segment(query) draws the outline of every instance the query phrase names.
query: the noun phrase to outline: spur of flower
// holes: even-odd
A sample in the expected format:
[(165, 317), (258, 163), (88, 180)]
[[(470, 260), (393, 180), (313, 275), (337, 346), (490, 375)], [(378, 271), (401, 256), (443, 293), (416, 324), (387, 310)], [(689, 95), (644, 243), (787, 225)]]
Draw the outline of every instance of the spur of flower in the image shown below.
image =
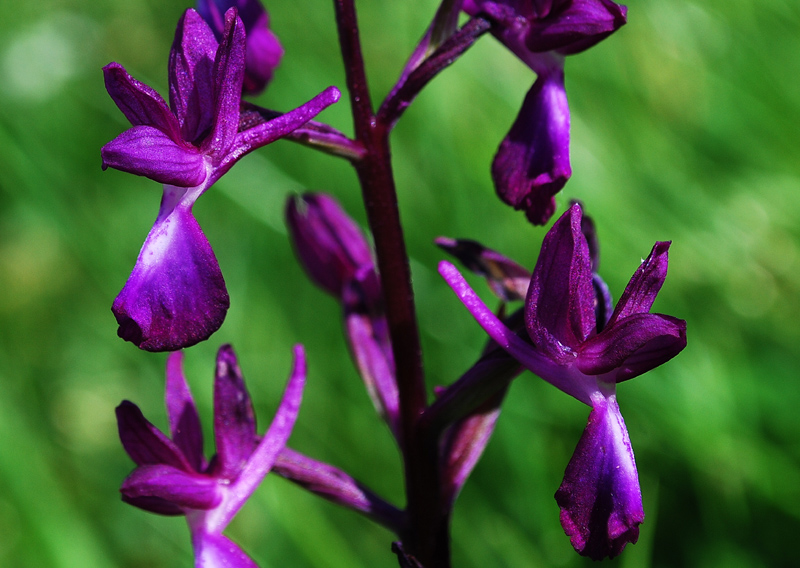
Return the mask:
[(182, 370), (182, 352), (171, 353), (167, 362), (166, 383), (166, 402), (171, 439), (144, 418), (136, 404), (124, 400), (116, 410), (120, 438), (123, 446), (138, 467), (124, 480), (120, 490), (124, 501), (147, 511), (165, 515), (184, 515), (189, 526), (196, 566), (200, 568), (227, 566), (234, 568), (255, 568), (256, 564), (235, 544), (221, 533), (273, 466), (290, 435), (297, 416), (305, 382), (305, 358), (301, 346), (295, 347), (295, 363), (282, 400), (271, 425), (262, 439), (257, 436), (253, 408), (233, 349), (226, 345), (218, 351), (214, 387), (214, 436), (217, 453), (209, 460), (204, 458), (202, 430), (197, 410)]
[(564, 480), (555, 497), (561, 509), (561, 524), (578, 552), (596, 559), (617, 556), (628, 542), (636, 542), (644, 515), (635, 462), (626, 427), (616, 400), (616, 384), (637, 376), (671, 359), (686, 346), (686, 322), (671, 316), (649, 312), (667, 274), (669, 242), (658, 242), (634, 274), (613, 311), (606, 309), (605, 289), (598, 286), (593, 267), (597, 264), (582, 228), (582, 212), (579, 204), (574, 204), (553, 226), (546, 236), (528, 287), (524, 308), (525, 329), (517, 333), (508, 328), (479, 298), (452, 264), (441, 262), (440, 272), (459, 298), (492, 339), (529, 370), (592, 408), (587, 426), (565, 473)]
[(564, 81), (564, 56), (584, 51), (612, 33), (626, 22), (627, 8), (608, 0), (464, 0), (463, 9), (472, 16), (481, 16), (492, 22), (492, 33), (538, 75), (526, 97), (509, 133), (501, 143), (492, 165), (491, 171), (496, 191), (501, 199), (518, 210), (524, 210), (531, 224), (543, 225), (548, 221), (556, 209), (554, 195), (560, 191), (571, 176), (569, 149), (570, 115)]
[(245, 68), (245, 30), (235, 8), (226, 11), (222, 40), (218, 42), (209, 26), (195, 10), (187, 10), (179, 22), (169, 60), (169, 104), (153, 89), (131, 77), (121, 65), (113, 62), (104, 68), (106, 88), (114, 101), (133, 126), (105, 145), (101, 152), (104, 169), (109, 167), (147, 177), (165, 185), (158, 216), (140, 252), (133, 272), (111, 308), (120, 326), (117, 334), (144, 349), (154, 351), (176, 350), (206, 339), (222, 324), (230, 302), (216, 257), (192, 213), (192, 207), (197, 199), (244, 155), (290, 133), (307, 122), (339, 98), (339, 90), (330, 87), (300, 107), (252, 128), (239, 131), (239, 111)]

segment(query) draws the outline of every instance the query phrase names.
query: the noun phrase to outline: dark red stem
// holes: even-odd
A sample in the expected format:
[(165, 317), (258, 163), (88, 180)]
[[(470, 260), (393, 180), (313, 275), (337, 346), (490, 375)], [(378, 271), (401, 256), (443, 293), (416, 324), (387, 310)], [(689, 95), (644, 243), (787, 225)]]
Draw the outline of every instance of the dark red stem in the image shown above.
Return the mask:
[(401, 427), (401, 447), (404, 458), (408, 526), (401, 536), (406, 549), (428, 568), (449, 568), (449, 539), (447, 515), (442, 511), (438, 476), (437, 455), (419, 435), (417, 425), (420, 416), (426, 407), (426, 396), (420, 343), (409, 264), (402, 230), (390, 157), (389, 140), (390, 126), (376, 119), (369, 93), (353, 0), (333, 0), (354, 120), (355, 139), (363, 145), (365, 153), (361, 159), (353, 162), (361, 185), (369, 224), (374, 239), (396, 369), (399, 398)]

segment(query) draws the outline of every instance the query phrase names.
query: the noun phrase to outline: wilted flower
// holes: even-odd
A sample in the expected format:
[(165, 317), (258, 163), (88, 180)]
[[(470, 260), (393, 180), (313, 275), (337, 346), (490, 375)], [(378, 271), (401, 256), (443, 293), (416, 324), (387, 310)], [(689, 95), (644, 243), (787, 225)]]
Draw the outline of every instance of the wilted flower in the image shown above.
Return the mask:
[(242, 93), (254, 95), (262, 92), (270, 80), (283, 55), (284, 51), (274, 33), (269, 29), (269, 16), (259, 0), (198, 0), (198, 11), (211, 27), (218, 41), (222, 38), (224, 30), (224, 15), (229, 8), (236, 7), (244, 25), (246, 37), (245, 72)]
[(525, 304), (526, 339), (506, 327), (478, 297), (454, 267), (445, 261), (440, 264), (440, 273), (491, 338), (521, 363), (540, 377), (593, 408), (588, 425), (566, 472), (564, 482), (557, 494), (562, 523), (576, 550), (594, 558), (619, 554), (627, 542), (635, 542), (643, 515), (634, 459), (626, 429), (616, 402), (616, 383), (635, 377), (671, 359), (686, 346), (686, 321), (649, 311), (666, 277), (669, 242), (659, 242), (634, 274), (612, 313), (598, 307), (605, 304), (606, 296), (596, 285), (593, 273), (593, 256), (582, 228), (581, 207), (575, 203), (554, 225), (545, 237), (531, 280)]
[(250, 129), (239, 132), (239, 109), (244, 71), (244, 28), (234, 8), (227, 11), (222, 41), (218, 44), (209, 25), (192, 9), (185, 12), (178, 25), (169, 63), (170, 107), (154, 90), (132, 78), (121, 65), (113, 62), (104, 68), (106, 89), (133, 126), (102, 148), (103, 165), (144, 176), (165, 184), (159, 214), (141, 250), (133, 272), (111, 308), (120, 326), (117, 334), (144, 349), (153, 351), (176, 350), (206, 339), (222, 325), (229, 303), (226, 287), (213, 251), (191, 212), (194, 202), (242, 156), (287, 134), (305, 123), (339, 98), (339, 91), (332, 87), (297, 109)]
[(146, 419), (135, 404), (124, 400), (116, 410), (121, 443), (138, 467), (124, 480), (120, 490), (124, 501), (148, 511), (165, 515), (185, 515), (190, 529), (197, 568), (228, 566), (235, 568), (252, 568), (257, 566), (240, 548), (221, 533), (270, 470), (289, 437), (297, 416), (305, 382), (305, 359), (301, 346), (295, 347), (295, 363), (284, 396), (268, 431), (260, 441), (257, 435), (254, 412), (233, 349), (224, 345), (218, 352), (214, 391), (214, 432), (217, 454), (207, 462), (203, 455), (202, 430), (198, 414), (181, 366), (182, 352), (171, 353), (167, 364), (166, 403), (172, 439), (168, 438)]
[(605, 38), (626, 22), (627, 9), (608, 0), (464, 0), (464, 10), (472, 16), (480, 15), (492, 22), (494, 35), (537, 74), (537, 79), (528, 93), (511, 130), (501, 144), (492, 165), (492, 175), (496, 190), (501, 199), (518, 210), (523, 209), (533, 224), (545, 224), (556, 210), (554, 196), (565, 184), (571, 175), (569, 156), (570, 116), (564, 84), (563, 57), (583, 51)]

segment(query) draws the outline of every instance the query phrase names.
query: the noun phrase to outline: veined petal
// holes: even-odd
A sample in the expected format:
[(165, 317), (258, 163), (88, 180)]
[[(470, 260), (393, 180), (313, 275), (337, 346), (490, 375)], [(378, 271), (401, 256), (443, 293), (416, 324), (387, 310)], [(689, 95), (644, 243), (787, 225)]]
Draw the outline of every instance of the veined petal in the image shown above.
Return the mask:
[(686, 345), (686, 321), (666, 315), (645, 313), (632, 315), (609, 326), (601, 333), (591, 338), (582, 345), (575, 364), (581, 372), (591, 375), (598, 375), (615, 370), (615, 378), (618, 382), (635, 377), (664, 363), (679, 353)]
[(131, 275), (111, 308), (119, 324), (118, 335), (147, 351), (171, 351), (190, 346), (206, 339), (221, 326), (229, 305), (229, 300), (224, 281), (214, 254), (198, 223), (191, 214), (191, 205), (180, 201), (170, 209), (165, 203), (175, 198), (168, 193), (179, 189), (166, 186), (162, 211), (146, 239)]
[(610, 325), (633, 314), (649, 312), (666, 278), (668, 265), (668, 252), (671, 242), (656, 242), (647, 259), (641, 263), (631, 278), (616, 307), (608, 323)]
[(230, 345), (224, 345), (218, 350), (214, 388), (214, 431), (217, 456), (215, 475), (228, 479), (235, 479), (254, 450), (257, 442), (255, 417), (251, 400), (246, 388), (243, 377), (234, 352)]
[(218, 505), (222, 499), (222, 491), (217, 480), (212, 477), (188, 472), (166, 465), (145, 465), (137, 468), (125, 479), (120, 489), (124, 497), (131, 499), (146, 497), (162, 499), (183, 508), (191, 509), (208, 510)]
[(193, 543), (195, 558), (195, 568), (258, 568), (257, 564), (233, 542), (222, 534), (204, 532), (193, 536)]
[(180, 129), (177, 121), (164, 100), (155, 90), (131, 77), (122, 66), (117, 63), (110, 63), (103, 68), (106, 89), (119, 108), (133, 126), (152, 126), (167, 134), (171, 139), (176, 140), (180, 139)]
[(211, 128), (214, 117), (214, 62), (219, 45), (212, 31), (202, 17), (194, 9), (187, 9), (179, 21), (169, 59), (170, 105), (180, 125), (183, 139), (188, 142), (195, 143)]
[(194, 187), (199, 185), (208, 177), (203, 155), (176, 142), (167, 134), (154, 127), (148, 126), (136, 126), (125, 131), (103, 147), (101, 153), (104, 169), (110, 167), (123, 171), (147, 177), (157, 182), (184, 187)]
[(566, 365), (574, 360), (574, 352), (595, 328), (595, 294), (592, 283), (591, 259), (586, 239), (581, 230), (581, 210), (579, 204), (575, 204), (560, 217), (546, 235), (533, 273), (526, 303), (526, 328), (537, 349), (555, 361)]
[(570, 115), (565, 91), (563, 69), (559, 68), (540, 75), (526, 96), (521, 109), (511, 129), (502, 142), (492, 164), (492, 176), (498, 196), (505, 202), (518, 210), (523, 209), (531, 223), (539, 225), (545, 224), (553, 214), (556, 207), (554, 195), (560, 191), (571, 176), (569, 148)]
[(212, 129), (202, 144), (203, 150), (220, 161), (228, 152), (233, 145), (238, 130), (239, 120), (239, 112), (244, 74), (245, 46), (245, 35), (244, 26), (234, 7), (225, 13), (225, 27), (222, 40), (217, 51), (214, 67), (214, 111)]
[(588, 423), (566, 470), (563, 482), (554, 496), (561, 510), (561, 523), (573, 546), (580, 554), (599, 560), (606, 556), (613, 557), (621, 553), (627, 543), (635, 543), (638, 539), (639, 525), (645, 520), (635, 461), (625, 424), (614, 396), (607, 399), (595, 395)]
[(166, 380), (165, 399), (172, 438), (175, 444), (191, 464), (194, 470), (198, 472), (205, 470), (205, 462), (203, 454), (203, 440), (202, 429), (198, 413), (182, 369), (183, 352), (174, 352), (168, 357), (166, 369)]
[(556, 7), (545, 17), (540, 19), (534, 18), (530, 20), (530, 28), (526, 40), (527, 48), (534, 52), (558, 50), (565, 54), (574, 54), (589, 48), (609, 35), (626, 23), (627, 8), (608, 0), (572, 0), (560, 3), (565, 7)]
[(116, 413), (119, 435), (122, 445), (130, 457), (138, 466), (160, 464), (168, 465), (186, 471), (192, 471), (191, 465), (176, 445), (144, 417), (137, 405), (128, 401), (124, 401), (116, 408)]

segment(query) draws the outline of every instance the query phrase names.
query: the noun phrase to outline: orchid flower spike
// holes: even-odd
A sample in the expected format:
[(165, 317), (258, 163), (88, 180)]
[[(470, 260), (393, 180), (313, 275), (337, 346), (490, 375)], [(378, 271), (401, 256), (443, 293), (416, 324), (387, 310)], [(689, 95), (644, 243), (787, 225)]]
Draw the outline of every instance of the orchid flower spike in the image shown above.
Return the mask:
[(564, 83), (564, 56), (579, 53), (599, 42), (626, 23), (627, 8), (608, 0), (464, 0), (464, 11), (473, 16), (482, 16), (492, 22), (494, 35), (537, 74), (537, 79), (527, 95), (511, 129), (499, 148), (492, 165), (492, 177), (499, 197), (517, 210), (524, 210), (530, 222), (541, 226), (551, 218), (556, 208), (554, 197), (563, 187), (571, 176), (569, 149), (570, 115)]
[(229, 298), (217, 260), (192, 211), (195, 201), (245, 154), (290, 133), (307, 122), (339, 98), (339, 91), (331, 87), (301, 107), (253, 128), (239, 132), (239, 110), (245, 66), (245, 39), (244, 26), (235, 8), (226, 11), (224, 31), (219, 44), (211, 29), (198, 13), (190, 9), (185, 12), (178, 25), (169, 63), (170, 107), (154, 90), (131, 77), (120, 64), (112, 63), (104, 68), (106, 88), (114, 101), (133, 126), (104, 146), (101, 152), (104, 169), (110, 167), (143, 176), (164, 184), (163, 195), (158, 216), (143, 245), (132, 273), (111, 307), (119, 325), (118, 335), (143, 349), (153, 351), (171, 351), (192, 345), (207, 338), (221, 326), (229, 305)]
[(593, 271), (596, 261), (584, 231), (593, 236), (592, 228), (582, 227), (582, 212), (579, 204), (574, 204), (553, 226), (546, 236), (530, 282), (525, 303), (525, 338), (506, 327), (478, 297), (452, 264), (440, 263), (440, 273), (490, 337), (528, 369), (565, 392), (592, 407), (589, 422), (569, 466), (556, 498), (561, 510), (561, 523), (578, 553), (597, 559), (619, 554), (628, 542), (637, 542), (639, 525), (644, 517), (635, 463), (626, 427), (616, 400), (616, 384), (639, 375), (671, 359), (686, 346), (686, 321), (649, 311), (666, 277), (669, 242), (657, 242), (647, 259), (637, 269), (612, 313), (599, 307), (606, 302), (606, 291), (596, 285)]
[(262, 439), (257, 436), (253, 408), (233, 349), (226, 345), (218, 351), (214, 390), (214, 432), (217, 454), (208, 462), (203, 455), (202, 429), (196, 407), (182, 370), (182, 352), (171, 353), (167, 361), (166, 400), (171, 439), (144, 418), (136, 404), (124, 400), (116, 410), (120, 438), (124, 448), (138, 467), (124, 480), (120, 490), (124, 501), (147, 511), (165, 515), (184, 515), (189, 526), (197, 568), (228, 566), (232, 568), (256, 568), (256, 563), (222, 533), (233, 518), (273, 466), (279, 453), (284, 449), (296, 419), (305, 383), (306, 367), (302, 346), (295, 347), (295, 363), (282, 400), (271, 425)]
[(259, 0), (198, 0), (198, 11), (212, 29), (217, 40), (221, 41), (224, 32), (226, 11), (233, 7), (237, 8), (239, 15), (243, 22), (246, 38), (245, 71), (242, 94), (256, 95), (262, 92), (272, 78), (274, 70), (279, 64), (284, 52), (276, 36), (269, 28), (269, 16)]

